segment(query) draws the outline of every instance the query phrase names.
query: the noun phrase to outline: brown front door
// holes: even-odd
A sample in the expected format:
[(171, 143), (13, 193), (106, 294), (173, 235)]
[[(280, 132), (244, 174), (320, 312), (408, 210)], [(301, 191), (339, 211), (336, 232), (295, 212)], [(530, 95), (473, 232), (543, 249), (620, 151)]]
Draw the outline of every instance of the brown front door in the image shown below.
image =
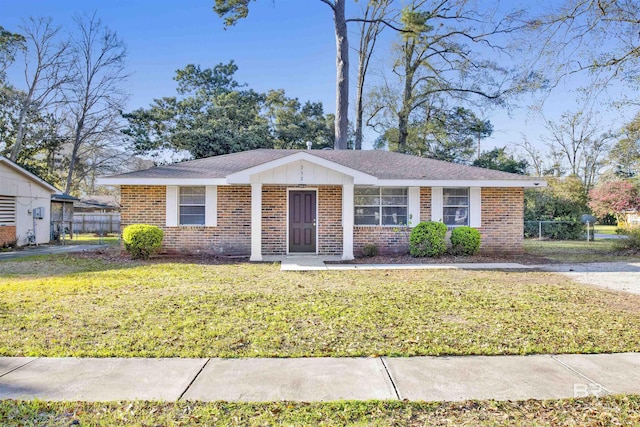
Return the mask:
[(316, 191), (290, 191), (289, 196), (289, 252), (296, 253), (316, 253)]

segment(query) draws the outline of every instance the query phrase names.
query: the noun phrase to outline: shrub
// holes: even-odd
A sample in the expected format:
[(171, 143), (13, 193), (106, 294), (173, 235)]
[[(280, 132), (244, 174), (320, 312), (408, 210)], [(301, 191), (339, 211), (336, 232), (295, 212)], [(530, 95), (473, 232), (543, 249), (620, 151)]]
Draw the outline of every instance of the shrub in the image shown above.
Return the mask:
[[(582, 222), (573, 220), (559, 220), (557, 221), (548, 221), (542, 223), (542, 238), (553, 240), (580, 240), (585, 239), (586, 233), (586, 227)], [(524, 228), (524, 237), (529, 238), (539, 238), (539, 221), (525, 221)]]
[(630, 250), (638, 252), (640, 251), (640, 227), (635, 227), (631, 228), (624, 228), (621, 233), (628, 237), (625, 239), (620, 239), (616, 241), (617, 247), (620, 249)]
[(134, 224), (126, 227), (123, 231), (123, 238), (125, 250), (131, 255), (132, 259), (148, 259), (150, 255), (154, 254), (160, 249), (163, 238), (163, 231), (158, 227), (145, 224)]
[(367, 243), (363, 245), (363, 247), (362, 251), (364, 256), (368, 257), (372, 257), (377, 255), (378, 253), (378, 247), (374, 244), (371, 243)]
[(481, 239), (479, 231), (473, 228), (465, 226), (457, 227), (452, 230), (450, 239), (452, 244), (452, 253), (456, 255), (471, 255), (475, 254), (479, 251)]
[(410, 250), (410, 254), (415, 257), (426, 257), (424, 256), (434, 257), (439, 256), (445, 253), (446, 249), (445, 239), (447, 228), (445, 224), (438, 222), (420, 222), (411, 232), (409, 244)]

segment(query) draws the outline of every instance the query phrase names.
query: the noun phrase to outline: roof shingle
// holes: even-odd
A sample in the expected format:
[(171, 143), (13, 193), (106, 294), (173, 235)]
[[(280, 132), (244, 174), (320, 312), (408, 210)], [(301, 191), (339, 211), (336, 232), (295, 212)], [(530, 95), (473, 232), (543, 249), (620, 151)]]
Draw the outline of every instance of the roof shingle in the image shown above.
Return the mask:
[(515, 180), (530, 181), (532, 177), (447, 162), (398, 153), (379, 150), (291, 150), (260, 149), (182, 162), (114, 176), (108, 178), (155, 178), (178, 179), (205, 178), (209, 179), (224, 178), (234, 173), (302, 152), (309, 154), (384, 180)]

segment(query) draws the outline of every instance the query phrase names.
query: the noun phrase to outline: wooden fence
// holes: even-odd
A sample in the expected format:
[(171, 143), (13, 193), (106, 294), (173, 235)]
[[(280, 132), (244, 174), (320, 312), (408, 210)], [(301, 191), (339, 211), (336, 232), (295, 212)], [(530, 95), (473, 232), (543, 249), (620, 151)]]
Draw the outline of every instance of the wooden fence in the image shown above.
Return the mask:
[(93, 233), (103, 235), (109, 233), (120, 234), (120, 213), (79, 213), (75, 212), (73, 216), (73, 233)]

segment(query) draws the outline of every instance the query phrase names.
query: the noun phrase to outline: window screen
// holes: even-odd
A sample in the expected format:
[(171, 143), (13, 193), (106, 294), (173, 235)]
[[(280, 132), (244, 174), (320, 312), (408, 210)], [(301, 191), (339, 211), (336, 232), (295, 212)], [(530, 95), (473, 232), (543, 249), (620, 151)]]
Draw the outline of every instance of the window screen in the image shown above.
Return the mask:
[(179, 202), (179, 220), (180, 225), (205, 225), (205, 201), (206, 197), (205, 192), (205, 186), (199, 187), (180, 187)]

